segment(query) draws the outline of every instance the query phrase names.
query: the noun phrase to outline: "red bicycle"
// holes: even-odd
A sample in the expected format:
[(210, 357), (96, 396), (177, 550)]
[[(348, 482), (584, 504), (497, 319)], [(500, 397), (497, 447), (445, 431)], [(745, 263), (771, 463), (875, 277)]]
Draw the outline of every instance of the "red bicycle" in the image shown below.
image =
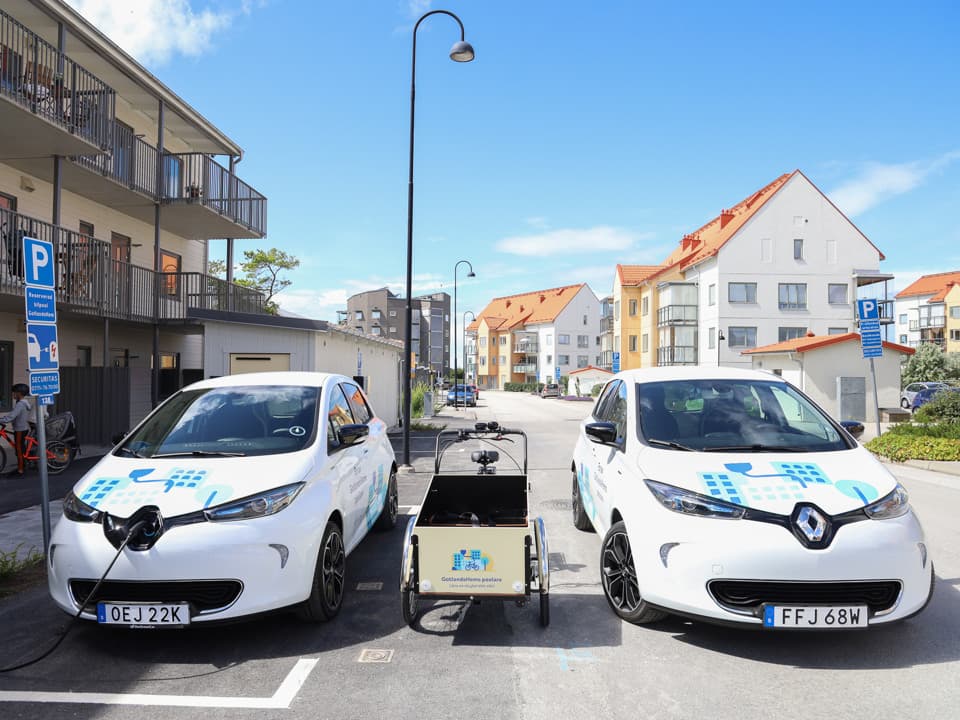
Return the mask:
[[(46, 449), (46, 457), (48, 472), (52, 474), (58, 474), (67, 468), (72, 461), (73, 455), (70, 447), (62, 441), (55, 440), (47, 442)], [(26, 434), (24, 460), (35, 464), (40, 458), (38, 454), (39, 443), (32, 429)], [(0, 425), (0, 438), (6, 441), (15, 457), (15, 440), (12, 433), (8, 433), (6, 425)], [(0, 443), (0, 470), (6, 467), (8, 450)]]

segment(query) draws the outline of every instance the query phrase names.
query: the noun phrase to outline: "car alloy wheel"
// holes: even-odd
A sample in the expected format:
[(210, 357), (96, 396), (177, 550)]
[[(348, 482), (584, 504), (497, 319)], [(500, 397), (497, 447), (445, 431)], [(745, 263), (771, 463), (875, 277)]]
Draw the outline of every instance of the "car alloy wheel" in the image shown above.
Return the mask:
[(399, 508), (398, 495), (397, 475), (395, 468), (391, 468), (386, 495), (383, 507), (380, 514), (375, 522), (374, 529), (380, 531), (388, 531), (394, 528), (397, 520)]
[(342, 537), (339, 532), (329, 534), (323, 547), (321, 565), (322, 579), (322, 590), (325, 602), (328, 607), (339, 609), (343, 599), (345, 568), (345, 555)]
[(612, 526), (605, 536), (601, 550), (601, 577), (604, 593), (611, 607), (618, 616), (631, 623), (642, 624), (657, 621), (666, 616), (665, 612), (649, 607), (642, 599), (633, 560), (632, 551), (625, 524), (620, 520)]

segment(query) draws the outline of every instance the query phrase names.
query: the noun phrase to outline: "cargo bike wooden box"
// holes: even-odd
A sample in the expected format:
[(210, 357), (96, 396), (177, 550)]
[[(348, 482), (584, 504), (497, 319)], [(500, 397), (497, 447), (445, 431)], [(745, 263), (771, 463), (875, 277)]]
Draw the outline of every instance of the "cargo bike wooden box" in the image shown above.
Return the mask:
[[(478, 601), (489, 599), (512, 600), (524, 605), (535, 592), (539, 597), (540, 622), (545, 628), (549, 623), (549, 572), (547, 539), (542, 518), (530, 516), (527, 471), (527, 438), (522, 430), (508, 429), (492, 423), (478, 423), (474, 429), (443, 431), (437, 436), (434, 473), (417, 514), (409, 520), (404, 537), (400, 586), (403, 617), (411, 627), (415, 626), (421, 607), (420, 600), (452, 599)], [(500, 448), (503, 442), (513, 442), (512, 435), (522, 439), (522, 463), (513, 474), (498, 474), (494, 465), (499, 459), (499, 451), (486, 449), (474, 450), (470, 459), (480, 467), (473, 473), (440, 473), (444, 451), (465, 440)]]

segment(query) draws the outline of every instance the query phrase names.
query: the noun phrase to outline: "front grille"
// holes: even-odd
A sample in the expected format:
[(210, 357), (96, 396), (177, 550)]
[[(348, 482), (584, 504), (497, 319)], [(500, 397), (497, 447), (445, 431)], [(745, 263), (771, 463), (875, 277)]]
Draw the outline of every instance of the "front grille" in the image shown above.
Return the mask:
[(901, 583), (897, 581), (808, 582), (753, 581), (741, 580), (715, 580), (708, 583), (708, 589), (716, 602), (734, 611), (756, 613), (762, 604), (793, 605), (866, 605), (873, 614), (892, 608), (897, 601), (901, 590)]
[[(243, 587), (239, 580), (211, 580), (207, 581), (105, 581), (87, 605), (88, 609), (98, 602), (158, 602), (169, 603), (188, 602), (197, 611), (202, 611), (223, 608), (232, 604), (239, 596)], [(71, 592), (78, 604), (84, 602), (96, 584), (96, 580), (74, 579), (70, 581)]]

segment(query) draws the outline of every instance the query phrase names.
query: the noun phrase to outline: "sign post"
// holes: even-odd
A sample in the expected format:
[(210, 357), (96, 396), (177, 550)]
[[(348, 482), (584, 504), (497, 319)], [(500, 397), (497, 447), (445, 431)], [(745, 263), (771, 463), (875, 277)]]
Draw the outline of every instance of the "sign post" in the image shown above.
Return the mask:
[(38, 398), (37, 415), (38, 465), (41, 484), (41, 512), (44, 554), (48, 554), (51, 534), (49, 486), (46, 456), (47, 451), (45, 423), (41, 406), (53, 404), (53, 395), (60, 393), (59, 374), (59, 357), (56, 319), (55, 268), (53, 246), (51, 242), (25, 237), (23, 241), (26, 328), (30, 394)]
[(613, 351), (612, 356), (612, 373), (620, 373), (620, 352)]
[(874, 299), (859, 299), (857, 302), (863, 357), (869, 360), (874, 394), (876, 418), (876, 431), (878, 438), (881, 434), (880, 423), (880, 414), (877, 384), (874, 361), (874, 357), (882, 357), (883, 353), (882, 337), (879, 320), (879, 303)]

